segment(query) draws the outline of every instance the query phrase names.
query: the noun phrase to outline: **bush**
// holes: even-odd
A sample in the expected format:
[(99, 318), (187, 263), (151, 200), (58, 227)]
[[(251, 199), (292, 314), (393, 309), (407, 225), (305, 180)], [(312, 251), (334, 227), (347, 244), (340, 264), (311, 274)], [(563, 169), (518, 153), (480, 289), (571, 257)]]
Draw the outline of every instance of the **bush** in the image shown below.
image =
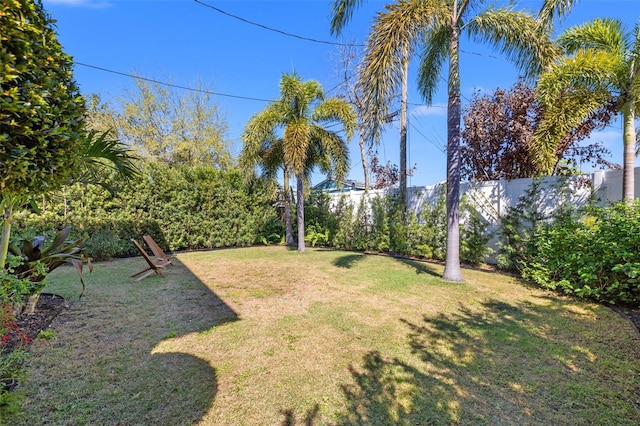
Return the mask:
[(640, 200), (630, 205), (623, 202), (606, 207), (590, 206), (576, 213), (566, 209), (559, 214), (553, 222), (542, 225), (532, 239), (530, 256), (524, 264), (522, 271), (523, 276), (546, 288), (557, 289), (570, 294), (612, 304), (617, 303), (640, 305)]
[[(378, 195), (364, 194), (357, 206), (352, 203), (343, 195), (331, 210), (329, 199), (327, 194), (316, 194), (311, 197), (306, 209), (307, 232), (318, 238), (315, 242), (327, 240), (327, 244), (339, 249), (365, 251), (387, 252), (403, 255), (444, 260), (446, 243), (446, 215), (444, 186), (441, 186), (433, 204), (424, 204), (420, 213), (408, 212), (403, 214), (397, 194)], [(468, 203), (463, 203), (462, 212), (467, 220), (461, 227), (461, 234), (465, 240), (461, 247), (461, 261), (474, 264), (482, 262), (489, 253), (488, 242), (491, 236), (486, 232), (488, 224)]]
[(77, 184), (66, 188), (52, 200), (42, 201), (38, 212), (20, 212), (15, 215), (15, 235), (27, 238), (36, 235), (50, 236), (66, 225), (73, 226), (73, 238), (84, 237), (89, 255), (98, 260), (114, 257), (136, 255), (137, 251), (131, 242), (131, 237), (140, 240), (144, 234), (149, 234), (164, 250), (200, 249), (204, 248), (246, 246), (260, 242), (274, 233), (274, 222), (278, 222), (276, 210), (273, 206), (274, 196), (261, 181), (248, 184), (238, 171), (221, 171), (211, 167), (173, 167), (158, 163), (146, 163), (143, 169), (142, 178), (129, 186), (113, 185), (122, 187), (116, 195), (112, 194), (100, 187)]

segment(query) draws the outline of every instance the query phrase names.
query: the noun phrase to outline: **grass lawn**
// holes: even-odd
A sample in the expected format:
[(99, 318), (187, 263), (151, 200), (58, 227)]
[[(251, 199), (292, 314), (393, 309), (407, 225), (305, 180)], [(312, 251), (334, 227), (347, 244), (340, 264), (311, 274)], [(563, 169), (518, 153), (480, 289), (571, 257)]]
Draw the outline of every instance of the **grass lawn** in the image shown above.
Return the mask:
[(73, 304), (52, 323), (57, 338), (33, 345), (27, 365), (28, 379), (18, 390), (26, 396), (25, 417), (15, 424), (96, 425), (445, 425), (449, 424), (488, 425), (640, 425), (640, 340), (630, 322), (606, 307), (563, 298), (522, 284), (506, 275), (466, 270), (464, 285), (440, 282), (440, 265), (354, 253), (313, 249), (303, 255), (277, 246), (180, 254), (164, 279), (154, 276), (135, 283), (128, 275), (145, 267), (142, 257), (99, 263), (87, 279), (86, 295), (78, 302), (79, 283), (73, 269), (61, 268), (50, 275), (46, 291), (64, 295)]

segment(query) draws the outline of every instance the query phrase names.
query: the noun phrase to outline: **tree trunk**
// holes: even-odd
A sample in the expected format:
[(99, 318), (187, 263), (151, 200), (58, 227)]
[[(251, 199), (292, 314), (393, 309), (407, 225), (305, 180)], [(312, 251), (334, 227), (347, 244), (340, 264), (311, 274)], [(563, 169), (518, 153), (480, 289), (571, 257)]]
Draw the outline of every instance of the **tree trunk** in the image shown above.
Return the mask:
[(6, 261), (8, 251), (8, 247), (10, 238), (11, 227), (13, 218), (12, 215), (15, 202), (9, 196), (3, 200), (4, 209), (5, 209), (2, 222), (2, 233), (0, 239), (0, 269), (4, 269)]
[(285, 165), (284, 170), (284, 181), (285, 203), (284, 207), (285, 221), (285, 240), (287, 246), (294, 246), (293, 231), (292, 227), (291, 204), (291, 192), (289, 182), (289, 174), (288, 169)]
[(361, 158), (363, 169), (364, 175), (365, 193), (370, 189), (370, 181), (368, 165), (365, 148), (365, 139), (363, 126), (360, 126), (359, 146), (360, 146)]
[(462, 282), (463, 280), (460, 264), (459, 249), (459, 236), (460, 168), (460, 119), (461, 115), (460, 94), (459, 51), (459, 31), (454, 7), (449, 45), (448, 107), (447, 114), (448, 135), (447, 150), (447, 190), (446, 199), (447, 221), (446, 257), (443, 280), (453, 282)]
[(405, 46), (403, 52), (402, 65), (403, 69), (402, 78), (401, 99), (400, 120), (400, 195), (401, 203), (402, 219), (404, 222), (406, 218), (407, 202), (407, 123), (408, 71), (409, 62), (408, 53), (408, 46)]
[(35, 311), (35, 309), (41, 293), (37, 293), (37, 294), (30, 295), (27, 300), (27, 302), (22, 311), (23, 314), (33, 314)]
[(635, 152), (636, 138), (634, 121), (635, 119), (635, 107), (633, 102), (627, 101), (623, 107), (623, 140), (624, 146), (623, 169), (623, 199), (627, 202), (631, 202), (635, 197), (635, 181), (634, 176), (635, 170), (634, 166), (635, 160)]
[(298, 174), (297, 176), (296, 201), (297, 214), (298, 238), (298, 252), (305, 252), (305, 237), (304, 233), (305, 229), (304, 218), (304, 202), (303, 198), (304, 190), (304, 181), (302, 175)]

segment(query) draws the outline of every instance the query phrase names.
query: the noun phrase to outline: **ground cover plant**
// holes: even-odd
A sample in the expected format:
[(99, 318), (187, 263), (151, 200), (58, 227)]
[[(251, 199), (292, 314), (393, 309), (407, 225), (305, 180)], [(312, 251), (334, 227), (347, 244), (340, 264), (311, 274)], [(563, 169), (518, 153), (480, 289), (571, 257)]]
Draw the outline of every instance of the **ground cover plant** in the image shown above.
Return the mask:
[(541, 289), (525, 286), (510, 276), (473, 270), (465, 270), (466, 284), (441, 282), (442, 266), (408, 260), (350, 252), (310, 249), (305, 255), (277, 246), (181, 253), (165, 279), (153, 276), (135, 284), (128, 276), (145, 265), (140, 257), (97, 263), (81, 301), (73, 300), (77, 293), (77, 277), (72, 269), (60, 268), (50, 275), (45, 291), (61, 294), (73, 302), (71, 308), (62, 312), (51, 327), (56, 337), (33, 346), (25, 367), (29, 375), (18, 390), (25, 398), (22, 418), (12, 419), (13, 424), (137, 424), (268, 425), (511, 424), (638, 424), (640, 420), (640, 339), (629, 321), (605, 306), (569, 299)]

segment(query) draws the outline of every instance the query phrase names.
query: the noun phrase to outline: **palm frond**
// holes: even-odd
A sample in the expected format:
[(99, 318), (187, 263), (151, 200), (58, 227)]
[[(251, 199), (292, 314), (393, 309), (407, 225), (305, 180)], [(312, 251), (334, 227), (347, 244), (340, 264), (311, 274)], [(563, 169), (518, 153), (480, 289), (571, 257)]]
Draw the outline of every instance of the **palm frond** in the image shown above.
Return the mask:
[(556, 45), (551, 39), (548, 31), (539, 19), (527, 12), (513, 10), (510, 6), (500, 8), (490, 8), (476, 15), (466, 26), (469, 35), (476, 40), (487, 43), (494, 46), (530, 78), (540, 74), (560, 53)]
[(553, 103), (546, 104), (544, 116), (529, 143), (529, 150), (532, 160), (543, 174), (552, 174), (557, 161), (556, 148), (563, 138), (611, 98), (608, 90), (604, 89), (593, 90), (586, 87), (578, 87), (569, 92), (565, 92), (562, 96), (555, 98)]
[(331, 10), (330, 16), (331, 18), (331, 34), (335, 35), (339, 35), (350, 20), (356, 8), (360, 6), (365, 0), (334, 0)]
[(111, 192), (116, 192), (107, 182), (106, 173), (110, 170), (114, 171), (121, 178), (125, 180), (130, 180), (135, 178), (141, 174), (136, 162), (140, 159), (132, 153), (128, 146), (116, 139), (112, 139), (108, 131), (101, 133), (91, 130), (84, 135), (82, 142), (83, 147), (78, 164), (78, 173), (76, 176), (76, 181), (86, 184), (92, 184), (101, 186)]
[(603, 50), (613, 54), (623, 56), (630, 46), (630, 42), (629, 37), (625, 37), (626, 32), (623, 22), (617, 19), (602, 18), (569, 28), (562, 33), (558, 39), (558, 42), (569, 56), (581, 50), (591, 49), (596, 50)]
[(445, 26), (441, 25), (427, 33), (423, 44), (424, 48), (422, 53), (418, 79), (418, 83), (421, 93), (427, 104), (431, 104), (436, 90), (438, 86), (443, 65), (448, 53), (449, 29)]
[(557, 18), (561, 18), (568, 14), (572, 7), (579, 0), (544, 0), (541, 8), (538, 15), (545, 23), (549, 25)]
[(351, 104), (342, 99), (334, 98), (330, 98), (317, 105), (312, 115), (312, 121), (320, 123), (327, 123), (337, 121), (341, 124), (345, 132), (347, 139), (351, 139), (358, 126), (358, 120), (357, 115)]
[(310, 124), (305, 120), (299, 120), (288, 123), (284, 131), (284, 156), (285, 162), (290, 168), (294, 174), (298, 175), (303, 173), (307, 160), (307, 152), (310, 141)]
[(630, 64), (630, 76), (631, 80), (629, 93), (636, 98), (636, 110), (640, 112), (640, 19), (634, 27), (633, 36), (632, 34), (633, 40), (632, 46), (628, 54), (627, 62)]
[(364, 115), (363, 119), (366, 139), (378, 141), (381, 133), (381, 125), (388, 114), (389, 104), (399, 90), (402, 73), (402, 58), (410, 57), (416, 44), (430, 27), (441, 22), (445, 22), (448, 17), (448, 7), (444, 7), (445, 2), (433, 0), (403, 0), (386, 7), (386, 12), (378, 14), (366, 43), (365, 54), (362, 67), (360, 68), (358, 86), (362, 93)]
[(342, 182), (348, 173), (350, 163), (348, 146), (344, 140), (337, 133), (329, 131), (319, 126), (311, 126), (311, 137), (314, 142), (312, 145), (317, 148), (317, 152), (326, 160), (318, 162), (322, 171), (327, 174), (335, 173), (335, 177), (338, 182)]
[(602, 89), (613, 91), (617, 89), (618, 78), (624, 65), (620, 57), (604, 51), (585, 50), (577, 52), (574, 57), (564, 57), (554, 65), (546, 72), (540, 76), (536, 90), (537, 96), (544, 106), (554, 104), (561, 93), (571, 88), (586, 88), (596, 91)]

